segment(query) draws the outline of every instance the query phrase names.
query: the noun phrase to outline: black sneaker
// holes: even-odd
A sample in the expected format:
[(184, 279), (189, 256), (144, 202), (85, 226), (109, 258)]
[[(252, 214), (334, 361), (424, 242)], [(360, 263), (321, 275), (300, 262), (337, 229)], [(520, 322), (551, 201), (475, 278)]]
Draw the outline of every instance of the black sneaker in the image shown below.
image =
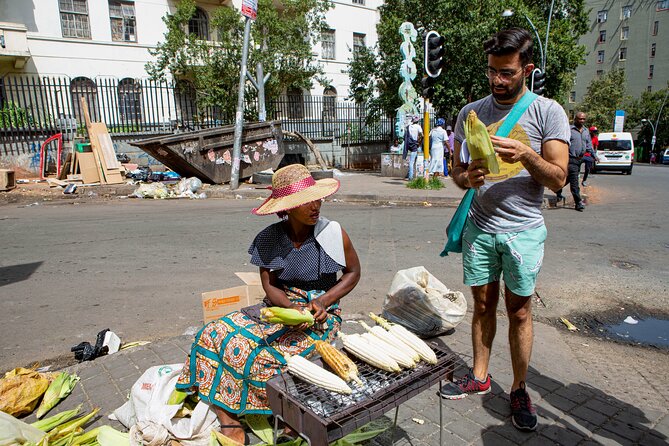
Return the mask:
[(511, 393), (510, 397), (512, 416), (512, 424), (518, 429), (524, 431), (534, 431), (538, 425), (538, 421), (536, 411), (531, 402), (530, 396), (526, 390), (525, 382), (521, 382), (519, 388)]
[(440, 390), (440, 395), (444, 398), (454, 400), (465, 398), (469, 394), (488, 394), (491, 390), (491, 375), (488, 374), (485, 381), (479, 381), (475, 377), (471, 368), (468, 373), (458, 380), (444, 385)]
[(575, 210), (581, 212), (583, 212), (585, 208), (585, 206), (581, 203), (579, 203), (575, 205)]

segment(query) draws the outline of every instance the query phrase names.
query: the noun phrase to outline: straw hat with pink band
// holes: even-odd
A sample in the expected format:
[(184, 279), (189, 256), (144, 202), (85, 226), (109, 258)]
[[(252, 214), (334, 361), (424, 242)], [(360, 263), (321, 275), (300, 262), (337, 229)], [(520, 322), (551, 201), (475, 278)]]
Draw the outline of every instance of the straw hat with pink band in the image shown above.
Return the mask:
[(335, 193), (339, 189), (340, 185), (339, 180), (332, 178), (314, 180), (309, 171), (305, 166), (298, 164), (292, 164), (278, 170), (273, 174), (271, 187), (272, 193), (259, 207), (252, 210), (252, 213), (258, 215), (267, 215), (290, 210), (311, 202), (325, 198)]

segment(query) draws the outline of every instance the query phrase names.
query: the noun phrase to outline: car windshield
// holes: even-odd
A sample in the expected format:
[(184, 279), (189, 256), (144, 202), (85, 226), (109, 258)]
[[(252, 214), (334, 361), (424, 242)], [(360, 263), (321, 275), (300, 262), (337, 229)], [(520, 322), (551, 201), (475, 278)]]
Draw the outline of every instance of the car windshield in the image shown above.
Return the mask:
[(598, 150), (609, 151), (627, 151), (631, 150), (631, 141), (627, 140), (609, 140), (603, 141), (599, 140)]

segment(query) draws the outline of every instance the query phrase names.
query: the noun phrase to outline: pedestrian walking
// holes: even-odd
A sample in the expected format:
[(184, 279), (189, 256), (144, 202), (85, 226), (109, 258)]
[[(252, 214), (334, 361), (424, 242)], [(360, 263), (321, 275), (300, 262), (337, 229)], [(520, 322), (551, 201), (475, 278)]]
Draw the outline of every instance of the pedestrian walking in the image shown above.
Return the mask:
[(210, 404), (221, 422), (221, 432), (232, 440), (244, 445), (244, 430), (238, 416), (250, 413), (271, 415), (265, 388), (267, 381), (282, 371), (285, 365), (284, 354), (309, 356), (314, 352), (313, 341), (318, 340), (334, 341), (341, 324), (340, 300), (356, 286), (360, 277), (360, 264), (355, 250), (347, 234), (338, 223), (319, 216), (322, 200), (338, 191), (339, 183), (336, 179), (314, 180), (305, 165), (293, 164), (276, 171), (272, 178), (272, 195), (260, 206), (252, 211), (257, 215), (277, 214), (282, 220), (267, 227), (256, 236), (248, 251), (251, 257), (250, 263), (259, 267), (261, 281), (266, 297), (262, 305), (310, 310), (318, 324), (310, 327), (287, 327), (281, 324), (264, 323), (258, 317), (261, 308), (254, 306), (235, 311), (207, 324), (197, 335), (176, 386), (180, 390), (196, 392), (202, 400)]
[(452, 128), (450, 125), (446, 127), (446, 131), (448, 136), (444, 150), (444, 174), (447, 176), (450, 170), (451, 170), (453, 150), (454, 146), (454, 141), (455, 135), (452, 130)]
[[(514, 28), (498, 32), (483, 44), (487, 59), (486, 73), (492, 94), (467, 105), (459, 113), (456, 124), (452, 175), (456, 184), (463, 189), (477, 188), (462, 234), (462, 256), (464, 283), (470, 286), (474, 301), (472, 326), (473, 364), (465, 376), (440, 388), (441, 397), (457, 400), (471, 394), (485, 394), (491, 391), (490, 356), (496, 329), (497, 307), (500, 291), (500, 279), (504, 279), (504, 295), (509, 325), (509, 340), (513, 373), (510, 395), (512, 422), (517, 429), (529, 431), (536, 429), (537, 415), (526, 388), (527, 372), (531, 355), (533, 339), (531, 307), (537, 276), (542, 264), (546, 231), (541, 210), (545, 186), (554, 190), (564, 185), (568, 161), (569, 121), (558, 102), (530, 93), (524, 80), (532, 74), (533, 38), (526, 29)], [(463, 125), (470, 110), (474, 110), (485, 125), (500, 123), (506, 119), (516, 119), (512, 134), (519, 135), (530, 145), (515, 139), (492, 136), (492, 144), (503, 163), (522, 163), (523, 170), (511, 178), (495, 182), (487, 181), (484, 160), (461, 160), (461, 148), (465, 138)], [(514, 113), (517, 104), (520, 108)]]
[(447, 144), (448, 136), (446, 131), (443, 127), (446, 121), (442, 118), (437, 118), (435, 128), (431, 130), (429, 135), (430, 139), (430, 153), (429, 174), (435, 176), (444, 175), (444, 155), (445, 147)]
[(421, 118), (418, 116), (414, 116), (411, 123), (405, 131), (405, 139), (403, 155), (403, 159), (409, 158), (409, 169), (407, 178), (409, 181), (413, 179), (416, 171), (416, 162), (419, 148), (420, 148), (423, 136), (423, 131), (419, 123)]
[(598, 135), (598, 130), (596, 126), (592, 126), (588, 129), (591, 136), (591, 147), (587, 148), (583, 156), (584, 172), (583, 178), (581, 184), (582, 186), (587, 187), (588, 186), (587, 181), (589, 176), (592, 172), (597, 161)]
[[(592, 150), (592, 142), (589, 131), (584, 125), (587, 117), (584, 112), (576, 112), (573, 124), (571, 127), (571, 134), (569, 142), (569, 162), (567, 176), (567, 181), (570, 186), (570, 191), (573, 197), (576, 211), (583, 212), (584, 207), (580, 193), (579, 181), (579, 177), (582, 160), (587, 149)], [(563, 200), (562, 189), (555, 192), (558, 200)]]

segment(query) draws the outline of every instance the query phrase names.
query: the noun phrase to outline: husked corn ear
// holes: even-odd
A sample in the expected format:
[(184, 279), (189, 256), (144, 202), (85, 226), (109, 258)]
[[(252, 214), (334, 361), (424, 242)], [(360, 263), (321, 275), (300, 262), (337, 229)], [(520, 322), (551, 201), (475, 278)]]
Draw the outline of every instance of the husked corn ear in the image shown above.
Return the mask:
[(346, 335), (339, 331), (338, 336), (342, 339), (344, 348), (349, 352), (368, 364), (386, 371), (395, 372), (401, 371), (400, 367), (396, 361), (385, 353), (374, 346), (357, 334)]
[(486, 161), (486, 166), (491, 173), (498, 174), (499, 168), (495, 152), (493, 148), (489, 133), (486, 127), (479, 119), (475, 111), (471, 110), (468, 114), (464, 127), (467, 145), (472, 160), (477, 159), (482, 159)]
[[(359, 322), (367, 331), (385, 342), (385, 343), (398, 348), (405, 345), (401, 340), (388, 331), (381, 327), (377, 325), (371, 327), (363, 321)], [(410, 356), (412, 360), (417, 364), (421, 359), (418, 353), (414, 349), (408, 348), (403, 350), (403, 352)]]
[(374, 348), (376, 348), (382, 351), (397, 362), (400, 367), (405, 368), (413, 368), (416, 364), (411, 357), (411, 356), (403, 352), (400, 348), (404, 348), (408, 350), (409, 348), (403, 345), (398, 348), (388, 344), (381, 340), (377, 337), (370, 333), (365, 333), (360, 336), (369, 343)]
[(360, 385), (363, 384), (358, 375), (359, 373), (358, 369), (354, 362), (345, 354), (327, 342), (318, 340), (314, 343), (317, 351), (321, 357), (335, 373), (345, 381), (347, 382), (354, 381)]
[(437, 358), (435, 353), (424, 341), (401, 325), (391, 323), (383, 318), (378, 316), (373, 313), (370, 313), (370, 317), (382, 327), (387, 330), (409, 347), (415, 350), (424, 361), (430, 364), (437, 364)]
[(262, 320), (271, 323), (277, 323), (291, 326), (306, 323), (313, 326), (314, 320), (313, 315), (306, 309), (302, 311), (296, 309), (279, 307), (267, 307), (260, 310)]
[(287, 365), (287, 369), (290, 373), (307, 382), (331, 391), (343, 394), (351, 394), (352, 390), (341, 378), (299, 355), (284, 355)]

